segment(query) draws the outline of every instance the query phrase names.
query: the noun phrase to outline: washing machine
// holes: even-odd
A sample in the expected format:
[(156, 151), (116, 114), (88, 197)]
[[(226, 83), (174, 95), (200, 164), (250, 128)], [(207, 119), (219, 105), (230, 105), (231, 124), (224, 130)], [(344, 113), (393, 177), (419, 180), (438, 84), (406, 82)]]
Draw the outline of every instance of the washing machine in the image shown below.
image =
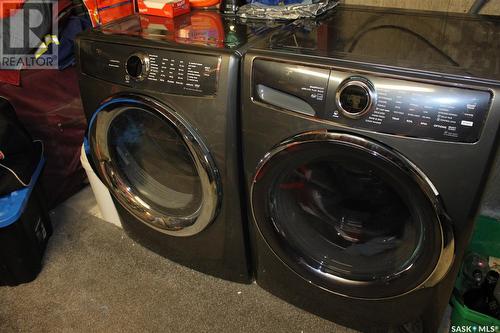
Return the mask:
[(412, 331), (437, 332), (451, 293), (464, 250), (470, 237), (482, 192), (499, 137), (500, 94), (500, 26), (498, 18), (474, 17), (341, 6), (319, 21), (299, 21), (258, 43), (245, 54), (242, 94), (242, 133), (244, 164), (254, 270), (257, 284), (290, 303), (343, 325), (363, 331)]
[(173, 19), (149, 16), (133, 15), (79, 36), (77, 50), (82, 100), (88, 121), (88, 128), (85, 140), (86, 152), (96, 173), (111, 193), (124, 229), (134, 240), (155, 252), (181, 264), (214, 276), (239, 282), (250, 282), (245, 220), (242, 216), (239, 140), (237, 124), (239, 110), (237, 100), (240, 57), (246, 46), (276, 26), (272, 24), (244, 22), (234, 18), (221, 16), (217, 11), (196, 11)]

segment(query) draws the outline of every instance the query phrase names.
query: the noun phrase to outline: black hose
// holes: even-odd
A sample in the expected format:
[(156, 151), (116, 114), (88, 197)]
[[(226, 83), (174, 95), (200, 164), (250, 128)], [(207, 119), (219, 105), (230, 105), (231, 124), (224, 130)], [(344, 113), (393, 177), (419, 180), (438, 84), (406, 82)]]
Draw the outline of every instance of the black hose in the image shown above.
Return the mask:
[(472, 14), (478, 14), (482, 8), (489, 0), (476, 0), (469, 10), (469, 13)]

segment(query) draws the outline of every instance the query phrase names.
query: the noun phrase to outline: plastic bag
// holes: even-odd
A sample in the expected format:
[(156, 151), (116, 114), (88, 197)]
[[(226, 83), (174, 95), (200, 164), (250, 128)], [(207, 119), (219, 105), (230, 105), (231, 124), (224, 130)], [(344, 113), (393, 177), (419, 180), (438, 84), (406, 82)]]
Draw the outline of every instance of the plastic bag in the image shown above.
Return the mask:
[(307, 0), (295, 3), (296, 0), (285, 0), (283, 3), (282, 0), (258, 0), (261, 2), (255, 2), (242, 6), (238, 11), (237, 15), (246, 18), (269, 19), (282, 19), (289, 20), (301, 18), (309, 18), (318, 16), (333, 8), (338, 4), (338, 0), (329, 0), (317, 1)]
[(41, 157), (42, 152), (41, 145), (35, 142), (18, 119), (11, 105), (4, 99), (0, 97), (0, 196), (7, 195), (14, 191), (27, 187), (36, 168)]

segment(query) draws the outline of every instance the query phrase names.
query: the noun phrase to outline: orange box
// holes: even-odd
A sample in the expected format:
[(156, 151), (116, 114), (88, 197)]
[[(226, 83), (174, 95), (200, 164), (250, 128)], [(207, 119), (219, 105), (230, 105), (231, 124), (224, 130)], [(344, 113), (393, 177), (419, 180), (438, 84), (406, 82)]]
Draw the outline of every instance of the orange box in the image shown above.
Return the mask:
[(177, 0), (173, 1), (157, 0), (137, 0), (138, 10), (140, 14), (144, 14), (172, 18), (189, 12), (190, 10), (189, 0)]
[(174, 38), (177, 31), (178, 30), (190, 25), (191, 25), (191, 20), (190, 16), (186, 16), (181, 18), (175, 19), (162, 17), (158, 16), (148, 15), (141, 15), (140, 17), (142, 30), (147, 31), (147, 30), (154, 31), (160, 31), (160, 34)]
[(92, 23), (94, 27), (111, 22), (134, 13), (133, 0), (84, 0), (84, 3), (89, 13)]
[(133, 14), (134, 10), (133, 6), (133, 2), (123, 2), (118, 4), (106, 7), (102, 7), (98, 9), (101, 24), (106, 24), (113, 21)]
[(8, 17), (15, 14), (15, 12), (22, 7), (25, 1), (26, 0), (10, 0), (6, 2), (0, 1), (0, 19), (5, 18), (3, 17)]

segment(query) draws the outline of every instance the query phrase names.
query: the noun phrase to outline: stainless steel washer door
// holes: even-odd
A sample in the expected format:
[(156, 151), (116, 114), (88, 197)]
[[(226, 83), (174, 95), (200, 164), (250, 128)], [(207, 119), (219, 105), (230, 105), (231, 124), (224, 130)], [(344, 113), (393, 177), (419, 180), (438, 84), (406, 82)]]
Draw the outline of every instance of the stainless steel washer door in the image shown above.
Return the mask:
[(219, 174), (209, 151), (193, 128), (172, 109), (152, 99), (136, 95), (127, 95), (110, 99), (101, 105), (90, 122), (88, 136), (92, 159), (99, 175), (119, 203), (140, 221), (161, 232), (175, 236), (189, 236), (199, 233), (209, 225), (217, 215), (222, 191)]
[(372, 299), (396, 297), (420, 288), (432, 286), (444, 276), (453, 262), (454, 246), (449, 224), (440, 206), (436, 190), (420, 171), (400, 154), (381, 145), (357, 136), (325, 131), (315, 131), (298, 135), (280, 144), (264, 157), (257, 170), (251, 192), (251, 207), (255, 224), (270, 248), (286, 265), (306, 280), (332, 292), (353, 298)]

